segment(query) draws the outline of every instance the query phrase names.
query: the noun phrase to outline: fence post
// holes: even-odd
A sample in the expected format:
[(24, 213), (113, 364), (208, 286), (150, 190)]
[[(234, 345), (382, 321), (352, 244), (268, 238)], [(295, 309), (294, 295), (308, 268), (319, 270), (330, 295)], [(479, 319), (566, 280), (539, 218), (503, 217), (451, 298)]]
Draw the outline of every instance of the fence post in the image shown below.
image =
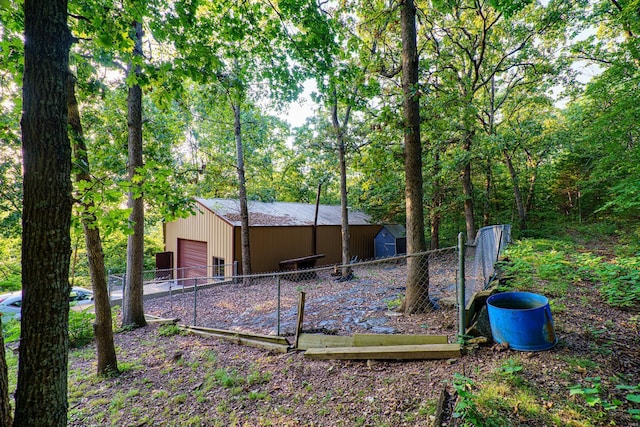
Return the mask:
[(233, 283), (236, 284), (238, 283), (238, 278), (237, 280), (238, 272), (238, 261), (234, 261), (233, 264), (233, 279), (234, 277)]
[(462, 340), (466, 332), (465, 305), (466, 307), (465, 288), (465, 248), (464, 235), (461, 231), (458, 235), (459, 268), (458, 269), (458, 296), (459, 318), (458, 320), (459, 324), (459, 339)]
[(198, 280), (196, 277), (194, 280), (194, 288), (193, 292), (194, 296), (194, 305), (193, 310), (194, 308), (193, 319), (193, 326), (196, 326), (197, 318), (197, 288)]
[(277, 274), (277, 336), (280, 336), (281, 330), (281, 276)]

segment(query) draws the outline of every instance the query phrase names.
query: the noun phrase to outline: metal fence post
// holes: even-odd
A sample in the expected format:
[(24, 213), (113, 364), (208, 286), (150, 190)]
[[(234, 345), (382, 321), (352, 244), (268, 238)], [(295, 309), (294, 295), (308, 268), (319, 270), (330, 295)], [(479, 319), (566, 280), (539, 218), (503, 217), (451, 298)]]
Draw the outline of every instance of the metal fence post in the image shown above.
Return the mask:
[(194, 296), (194, 305), (193, 310), (194, 308), (193, 319), (193, 326), (196, 326), (197, 318), (197, 288), (198, 280), (196, 277), (194, 280), (194, 288), (193, 292)]
[(458, 269), (458, 295), (459, 317), (459, 339), (463, 339), (466, 332), (465, 305), (466, 307), (465, 288), (465, 248), (464, 235), (461, 231), (458, 235), (459, 268)]
[(280, 336), (281, 328), (281, 276), (277, 274), (277, 336)]
[(238, 272), (238, 261), (234, 261), (233, 264), (233, 278), (234, 278), (233, 282), (234, 284), (238, 283), (238, 278), (237, 280)]

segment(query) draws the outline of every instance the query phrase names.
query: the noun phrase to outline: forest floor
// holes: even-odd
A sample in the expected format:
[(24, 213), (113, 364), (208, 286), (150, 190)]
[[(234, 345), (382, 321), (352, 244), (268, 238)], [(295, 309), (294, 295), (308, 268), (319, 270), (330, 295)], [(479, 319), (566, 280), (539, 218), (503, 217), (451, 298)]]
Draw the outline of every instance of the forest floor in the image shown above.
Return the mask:
[[(519, 352), (491, 344), (468, 347), (461, 358), (424, 361), (371, 361), (307, 360), (302, 352), (276, 353), (223, 341), (179, 333), (175, 329), (155, 325), (117, 333), (115, 337), (121, 374), (112, 378), (98, 378), (95, 374), (95, 348), (91, 345), (72, 351), (69, 360), (69, 426), (431, 426), (442, 389), (459, 393), (458, 400), (468, 407), (451, 425), (556, 426), (629, 426), (640, 425), (632, 416), (639, 407), (628, 400), (629, 387), (640, 386), (640, 335), (638, 313), (611, 308), (605, 304), (596, 284), (578, 281), (559, 294), (550, 296), (558, 343), (552, 350), (537, 352)], [(526, 289), (534, 292), (544, 290), (544, 281)], [(403, 317), (403, 322), (421, 324), (421, 318)], [(608, 248), (597, 248), (605, 255)]]

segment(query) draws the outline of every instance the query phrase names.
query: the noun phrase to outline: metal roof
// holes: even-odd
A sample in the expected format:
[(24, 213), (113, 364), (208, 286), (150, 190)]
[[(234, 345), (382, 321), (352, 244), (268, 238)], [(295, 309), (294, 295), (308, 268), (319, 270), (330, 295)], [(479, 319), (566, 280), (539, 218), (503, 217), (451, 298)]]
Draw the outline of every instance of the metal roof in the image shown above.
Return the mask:
[[(313, 225), (315, 214), (315, 204), (310, 204), (287, 202), (270, 202), (248, 201), (250, 226), (292, 226)], [(239, 199), (210, 199), (196, 198), (197, 202), (235, 226), (241, 226)], [(317, 225), (323, 226), (330, 225), (341, 225), (341, 207), (334, 205), (319, 205)], [(362, 211), (349, 209), (349, 225), (372, 225), (370, 217)]]

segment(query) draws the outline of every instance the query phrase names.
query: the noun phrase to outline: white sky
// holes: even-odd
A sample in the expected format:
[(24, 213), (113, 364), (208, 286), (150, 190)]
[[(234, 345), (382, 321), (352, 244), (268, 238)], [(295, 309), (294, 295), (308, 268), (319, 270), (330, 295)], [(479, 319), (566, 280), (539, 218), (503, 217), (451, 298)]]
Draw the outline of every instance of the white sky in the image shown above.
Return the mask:
[(308, 117), (314, 116), (314, 111), (317, 106), (311, 99), (311, 93), (316, 90), (316, 85), (314, 80), (307, 80), (304, 84), (304, 90), (297, 101), (290, 104), (288, 111), (275, 113), (277, 116), (286, 121), (293, 127), (298, 127), (303, 125)]

